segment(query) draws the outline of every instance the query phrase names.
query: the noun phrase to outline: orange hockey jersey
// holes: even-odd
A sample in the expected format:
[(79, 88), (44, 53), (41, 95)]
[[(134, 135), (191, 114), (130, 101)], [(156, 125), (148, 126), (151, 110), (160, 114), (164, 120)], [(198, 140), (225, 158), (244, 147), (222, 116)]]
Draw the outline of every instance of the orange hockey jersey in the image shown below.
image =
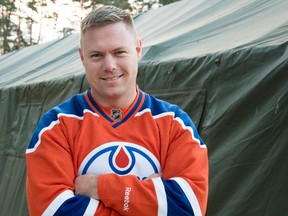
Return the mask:
[[(205, 215), (208, 192), (208, 166), (207, 149), (198, 134), (194, 125), (186, 113), (181, 110), (178, 106), (167, 103), (139, 90), (136, 98), (130, 108), (124, 111), (112, 109), (111, 113), (97, 104), (94, 100), (89, 89), (85, 93), (76, 95), (72, 98), (47, 112), (40, 121), (26, 150), (27, 178), (27, 197), (30, 216), (47, 215), (99, 215), (108, 216), (125, 215), (138, 216), (169, 215), (173, 216), (188, 215)], [(74, 195), (74, 181), (76, 177), (88, 173), (99, 174), (98, 185), (99, 201), (83, 195)], [(153, 173), (160, 173), (161, 177), (144, 180)]]

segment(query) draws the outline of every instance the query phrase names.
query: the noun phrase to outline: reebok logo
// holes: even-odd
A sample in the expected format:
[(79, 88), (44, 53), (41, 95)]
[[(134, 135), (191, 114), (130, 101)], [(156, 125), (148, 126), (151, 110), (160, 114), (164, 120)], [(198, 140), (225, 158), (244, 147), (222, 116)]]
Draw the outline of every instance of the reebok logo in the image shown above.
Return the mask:
[(129, 211), (130, 194), (131, 190), (132, 190), (131, 187), (125, 187), (124, 201), (123, 210), (127, 212)]

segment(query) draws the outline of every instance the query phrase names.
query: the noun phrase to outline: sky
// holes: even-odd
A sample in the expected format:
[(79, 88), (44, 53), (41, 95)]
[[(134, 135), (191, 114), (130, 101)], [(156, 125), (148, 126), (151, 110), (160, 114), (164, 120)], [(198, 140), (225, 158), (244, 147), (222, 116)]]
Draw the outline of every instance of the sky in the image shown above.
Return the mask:
[[(63, 31), (63, 28), (71, 28), (75, 29), (75, 32), (79, 31), (80, 26), (81, 14), (81, 10), (80, 3), (76, 2), (72, 2), (72, 0), (66, 0), (56, 1), (56, 5), (49, 0), (47, 0), (47, 8), (43, 9), (40, 7), (38, 7), (38, 12), (33, 12), (33, 19), (37, 22), (33, 24), (33, 37), (36, 41), (40, 33), (40, 43), (41, 43), (57, 39), (64, 36), (60, 31)], [(18, 0), (16, 3), (17, 7), (21, 10), (20, 15), (21, 17), (25, 14), (31, 14), (31, 10), (25, 5), (28, 0)], [(55, 20), (46, 18), (41, 18), (41, 14), (46, 16), (50, 15), (50, 16), (54, 13), (58, 13), (58, 18), (57, 23)], [(23, 19), (21, 24), (23, 33), (29, 37), (27, 26)], [(19, 23), (17, 15), (16, 17), (12, 17), (13, 22), (17, 24)], [(89, 12), (83, 10), (83, 17)], [(49, 11), (49, 14), (46, 12)]]
[[(47, 5), (49, 9), (50, 9), (58, 14), (58, 18), (57, 22), (53, 21), (50, 19), (42, 19), (41, 40), (42, 42), (49, 41), (56, 39), (63, 36), (60, 32), (61, 31), (65, 28), (72, 28), (76, 30), (76, 32), (79, 31), (80, 26), (81, 14), (80, 4), (76, 2), (72, 2), (71, 0), (62, 0), (56, 2), (56, 6), (49, 1), (48, 5)], [(39, 33), (39, 31), (35, 31), (35, 35), (32, 37), (38, 37)], [(36, 26), (34, 27), (39, 29), (40, 25)], [(39, 13), (38, 15), (39, 19), (40, 19)]]
[[(34, 23), (33, 26), (32, 35), (36, 43), (40, 33), (40, 39), (39, 43), (50, 41), (63, 37), (63, 33), (60, 32), (65, 28), (74, 29), (73, 33), (80, 32), (80, 23), (81, 19), (87, 15), (88, 11), (81, 11), (80, 2), (74, 2), (71, 0), (57, 0), (55, 4), (50, 1), (52, 0), (46, 0), (47, 4), (47, 8), (43, 9), (40, 7), (38, 7), (38, 12), (33, 12), (33, 19), (37, 21), (37, 23)], [(31, 10), (26, 5), (29, 0), (16, 0), (17, 7), (21, 9), (22, 13), (20, 14), (31, 14)], [(56, 21), (52, 19), (44, 18), (43, 19), (44, 15), (48, 16), (48, 15), (52, 16), (53, 12), (54, 13), (58, 14), (58, 20)], [(28, 39), (29, 35), (28, 32), (27, 27), (21, 27), (24, 34)], [(13, 21), (18, 24), (18, 18), (14, 16)], [(135, 0), (128, 0), (129, 3), (133, 3)], [(25, 25), (25, 21), (22, 20), (22, 26)]]

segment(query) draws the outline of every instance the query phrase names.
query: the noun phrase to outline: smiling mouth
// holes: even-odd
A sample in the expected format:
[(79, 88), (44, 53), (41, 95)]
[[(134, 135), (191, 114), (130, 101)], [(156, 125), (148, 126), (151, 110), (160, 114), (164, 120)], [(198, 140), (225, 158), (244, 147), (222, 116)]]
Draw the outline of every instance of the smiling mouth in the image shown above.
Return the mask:
[(122, 77), (124, 75), (122, 74), (118, 76), (109, 77), (103, 78), (100, 79), (107, 81), (113, 81), (118, 79)]

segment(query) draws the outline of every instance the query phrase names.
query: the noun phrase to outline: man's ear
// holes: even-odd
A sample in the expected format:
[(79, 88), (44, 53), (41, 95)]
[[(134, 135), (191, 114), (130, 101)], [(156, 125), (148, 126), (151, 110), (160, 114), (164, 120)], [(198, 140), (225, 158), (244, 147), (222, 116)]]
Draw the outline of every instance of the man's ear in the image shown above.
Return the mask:
[(84, 59), (83, 52), (80, 46), (78, 49), (78, 51), (79, 55), (83, 65), (84, 65)]
[(138, 39), (137, 42), (136, 50), (138, 57), (138, 61), (140, 61), (142, 54), (142, 40)]

